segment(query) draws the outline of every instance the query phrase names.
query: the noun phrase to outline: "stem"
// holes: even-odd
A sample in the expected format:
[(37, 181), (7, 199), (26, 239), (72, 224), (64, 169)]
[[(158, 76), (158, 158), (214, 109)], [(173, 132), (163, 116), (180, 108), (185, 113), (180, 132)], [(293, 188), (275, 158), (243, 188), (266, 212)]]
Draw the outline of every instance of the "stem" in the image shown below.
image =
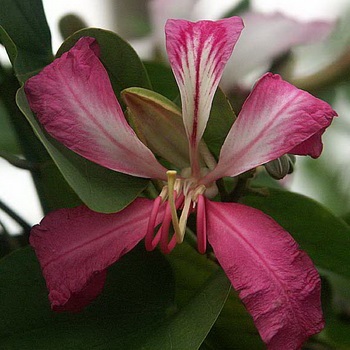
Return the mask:
[(227, 196), (227, 202), (238, 202), (240, 198), (244, 196), (246, 194), (250, 180), (252, 179), (255, 173), (255, 169), (254, 169), (243, 174), (238, 177), (237, 183), (235, 187), (231, 193)]
[[(28, 236), (20, 235), (13, 235), (9, 234), (6, 228), (2, 222), (0, 222), (0, 258), (1, 258), (13, 251), (19, 248), (24, 247), (28, 245)], [(1, 231), (2, 228), (2, 233)]]
[(24, 234), (25, 236), (29, 237), (29, 233), (31, 229), (31, 225), (30, 225), (23, 219), (10, 208), (4, 203), (0, 200), (0, 209), (3, 211), (10, 217), (18, 224), (23, 228)]
[(222, 178), (221, 178), (217, 180), (216, 183), (217, 186), (219, 191), (220, 197), (223, 202), (227, 202), (228, 201), (228, 197), (229, 195), (226, 190), (224, 182)]
[(8, 152), (0, 150), (0, 157), (1, 157), (7, 161), (12, 165), (16, 167), (21, 169), (28, 170), (32, 171), (39, 170), (39, 165), (35, 163), (28, 161), (25, 159), (20, 158)]
[(348, 80), (348, 75), (350, 71), (350, 50), (348, 50), (340, 56), (337, 60), (328, 66), (312, 75), (298, 79), (292, 80), (291, 83), (299, 88), (309, 91), (315, 91), (319, 90), (325, 86), (344, 80)]

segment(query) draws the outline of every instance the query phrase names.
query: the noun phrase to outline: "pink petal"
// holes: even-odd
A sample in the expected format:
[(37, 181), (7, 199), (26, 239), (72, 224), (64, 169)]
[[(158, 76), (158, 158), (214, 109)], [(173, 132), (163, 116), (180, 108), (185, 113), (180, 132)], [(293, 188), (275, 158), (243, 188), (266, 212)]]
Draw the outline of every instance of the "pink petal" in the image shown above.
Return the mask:
[(327, 103), (292, 85), (282, 80), (280, 76), (267, 73), (258, 81), (250, 95), (245, 102), (237, 119), (230, 131), (222, 147), (218, 164), (214, 171), (207, 176), (206, 182), (225, 176), (235, 176), (279, 157), (287, 153), (310, 155), (315, 158), (320, 155), (322, 148), (321, 135), (332, 122), (333, 117), (337, 115)]
[(291, 236), (274, 221), (263, 213), (258, 210), (243, 205), (232, 203), (219, 203), (206, 200), (207, 212), (207, 227), (208, 239), (213, 248), (218, 260), (249, 312), (252, 316), (262, 338), (270, 350), (287, 350), (298, 349), (308, 337), (322, 330), (324, 323), (322, 315), (320, 294), (321, 290), (320, 278), (309, 257), (301, 250)]
[(225, 65), (231, 54), (235, 44), (243, 28), (242, 20), (238, 17), (234, 17), (216, 21), (200, 21), (195, 23), (183, 20), (168, 20), (166, 26), (166, 45), (170, 63), (179, 87), (181, 96), (183, 118), (186, 132), (190, 142), (191, 154), (191, 163), (196, 162), (197, 152), (197, 147), (205, 129), (209, 115), (214, 94), (220, 80)]
[(297, 155), (309, 155), (314, 158), (318, 158), (321, 153), (323, 148), (322, 140), (322, 136), (325, 131), (325, 127), (318, 132), (313, 135), (289, 151), (289, 153)]
[(139, 198), (123, 210), (114, 214), (105, 214), (94, 212), (83, 205), (72, 209), (61, 209), (48, 214), (39, 225), (34, 226), (31, 232), (30, 243), (35, 250), (41, 265), (48, 289), (51, 305), (54, 310), (61, 310), (78, 311), (87, 305), (100, 293), (103, 288), (106, 272), (106, 268), (118, 260), (129, 251), (145, 236), (150, 213), (154, 202), (144, 198)]
[(70, 149), (88, 159), (108, 168), (135, 176), (166, 179), (165, 173), (166, 169), (159, 164), (152, 153), (137, 137), (126, 121), (120, 106), (115, 96), (107, 73), (98, 57), (98, 45), (94, 38), (84, 37), (78, 41), (74, 47), (48, 66), (44, 68), (42, 72), (28, 80), (25, 85), (25, 90), (31, 108), (36, 114), (39, 120), (51, 135)]
[(223, 87), (228, 88), (242, 81), (245, 76), (258, 68), (263, 68), (260, 72), (265, 72), (274, 59), (280, 56), (296, 46), (315, 42), (323, 40), (330, 34), (334, 26), (334, 22), (322, 21), (312, 21), (306, 22), (295, 20), (280, 13), (268, 14), (249, 12), (242, 15), (245, 28), (231, 58), (228, 63), (223, 76)]

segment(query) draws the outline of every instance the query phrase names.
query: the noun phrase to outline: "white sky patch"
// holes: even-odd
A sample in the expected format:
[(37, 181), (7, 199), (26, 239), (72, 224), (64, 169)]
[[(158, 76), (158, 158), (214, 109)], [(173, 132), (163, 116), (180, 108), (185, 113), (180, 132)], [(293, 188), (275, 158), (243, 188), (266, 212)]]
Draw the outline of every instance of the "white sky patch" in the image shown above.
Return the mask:
[[(42, 212), (40, 208), (40, 204), (29, 172), (25, 170), (16, 168), (8, 163), (4, 159), (0, 158), (0, 199), (11, 209), (31, 225), (39, 222), (42, 217)], [(10, 232), (15, 233), (20, 231), (20, 227), (16, 223), (0, 210), (0, 220)]]
[(63, 0), (57, 1), (47, 0), (43, 0), (44, 8), (47, 20), (49, 24), (52, 34), (53, 51), (56, 52), (62, 42), (62, 39), (59, 33), (58, 28), (59, 21), (64, 15), (72, 13), (78, 15), (86, 22), (88, 26), (113, 30), (115, 27), (115, 18), (114, 14), (110, 9), (110, 1), (102, 0), (84, 0), (84, 2), (80, 1)]
[(211, 0), (199, 0), (194, 9), (194, 10), (196, 14), (196, 18), (207, 18), (209, 13), (210, 14), (210, 18), (214, 19), (218, 19), (223, 16), (227, 12), (234, 8), (240, 1), (241, 0), (220, 0), (220, 2)]
[(254, 8), (260, 11), (265, 12), (271, 12), (278, 11), (287, 14), (296, 18), (300, 20), (319, 19), (335, 19), (344, 8), (349, 6), (349, 0), (252, 0), (252, 4)]

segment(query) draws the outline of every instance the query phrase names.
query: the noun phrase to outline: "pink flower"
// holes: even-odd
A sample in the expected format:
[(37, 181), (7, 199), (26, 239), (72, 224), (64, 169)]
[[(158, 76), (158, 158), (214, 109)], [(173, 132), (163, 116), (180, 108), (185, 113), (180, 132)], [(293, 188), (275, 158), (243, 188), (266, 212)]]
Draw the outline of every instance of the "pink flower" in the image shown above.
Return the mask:
[[(221, 84), (227, 91), (236, 85), (246, 87), (246, 80), (253, 81), (266, 71), (274, 60), (296, 47), (322, 41), (326, 39), (334, 28), (334, 22), (322, 20), (306, 21), (297, 20), (278, 12), (274, 13), (260, 13), (251, 10), (240, 14), (245, 24), (246, 28), (243, 32), (232, 56), (227, 63)], [(180, 18), (195, 21), (204, 18), (214, 20), (222, 17), (235, 7), (232, 1), (221, 2), (214, 12), (212, 6), (206, 6), (205, 2), (196, 0), (178, 0), (174, 2), (163, 0), (150, 0), (149, 5), (150, 18), (153, 29), (151, 44), (163, 52), (164, 44), (164, 36), (162, 30), (167, 18)]]
[[(227, 176), (235, 176), (288, 153), (318, 157), (322, 149), (321, 136), (336, 114), (328, 104), (289, 84), (276, 75), (268, 73), (257, 82), (225, 140), (217, 164), (209, 156), (201, 159), (199, 150), (214, 95), (226, 63), (243, 28), (241, 18), (234, 17), (213, 22), (209, 21), (190, 22), (183, 20), (169, 20), (166, 25), (167, 49), (169, 59), (181, 93), (183, 121), (188, 141), (190, 167), (180, 173), (163, 167), (148, 148), (141, 142), (127, 122), (112, 89), (107, 73), (100, 61), (98, 46), (95, 40), (87, 37), (80, 39), (72, 49), (57, 59), (40, 73), (27, 81), (25, 89), (31, 107), (46, 130), (66, 146), (84, 157), (113, 170), (136, 176), (167, 181), (158, 197), (154, 200), (139, 198), (123, 210), (114, 214), (96, 213), (84, 206), (59, 210), (49, 214), (32, 230), (31, 243), (37, 253), (49, 291), (49, 298), (54, 310), (80, 310), (102, 291), (107, 268), (145, 237), (147, 250), (154, 249), (158, 244), (164, 253), (169, 253), (184, 237), (187, 218), (190, 213), (196, 212), (198, 249), (201, 253), (205, 252), (207, 238), (219, 262), (253, 318), (262, 338), (270, 349), (297, 349), (307, 337), (320, 331), (323, 327), (320, 297), (320, 278), (310, 259), (287, 232), (269, 217), (258, 210), (236, 203), (221, 203), (209, 200), (215, 195), (217, 179)], [(169, 228), (172, 223), (175, 233), (169, 240)], [(160, 225), (160, 229), (154, 234), (155, 228)], [(183, 212), (178, 219), (177, 211)]]

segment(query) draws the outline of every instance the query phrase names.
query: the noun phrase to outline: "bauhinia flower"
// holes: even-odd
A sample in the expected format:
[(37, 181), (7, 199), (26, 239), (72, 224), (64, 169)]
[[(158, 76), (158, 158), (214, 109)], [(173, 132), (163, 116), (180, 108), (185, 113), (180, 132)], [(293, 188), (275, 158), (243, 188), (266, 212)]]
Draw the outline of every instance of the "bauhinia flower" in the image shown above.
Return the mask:
[[(168, 20), (166, 26), (167, 52), (181, 95), (185, 145), (188, 149), (188, 167), (186, 157), (173, 155), (184, 143), (173, 146), (172, 129), (165, 136), (155, 130), (153, 137), (162, 139), (162, 144), (168, 140), (171, 152), (163, 151), (163, 156), (175, 164), (173, 169), (166, 169), (130, 127), (114, 94), (106, 71), (99, 59), (99, 48), (94, 38), (82, 37), (74, 47), (25, 83), (25, 90), (31, 107), (46, 130), (61, 143), (82, 156), (110, 169), (139, 177), (161, 180), (164, 186), (157, 199), (139, 198), (120, 212), (113, 214), (96, 213), (84, 206), (52, 212), (33, 228), (30, 241), (39, 259), (47, 285), (52, 308), (56, 310), (80, 310), (102, 291), (107, 268), (144, 238), (148, 251), (158, 246), (166, 254), (184, 239), (187, 218), (191, 214), (196, 214), (198, 250), (203, 254), (208, 240), (219, 262), (253, 318), (262, 338), (270, 349), (296, 349), (311, 335), (320, 331), (324, 325), (321, 308), (319, 276), (311, 260), (286, 231), (261, 211), (236, 203), (223, 203), (211, 200), (216, 194), (216, 180), (225, 177), (234, 177), (287, 153), (318, 157), (322, 149), (321, 136), (336, 114), (328, 104), (282, 80), (280, 76), (268, 73), (257, 82), (225, 140), (217, 163), (205, 147), (202, 138), (209, 116), (213, 98), (225, 66), (244, 26), (239, 16), (213, 22), (209, 21), (190, 22), (183, 20)], [(125, 103), (132, 107), (133, 98), (139, 98), (138, 94), (131, 89), (123, 92)]]
[[(221, 85), (227, 90), (237, 85), (245, 85), (247, 77), (255, 79), (265, 72), (275, 59), (280, 57), (298, 46), (320, 42), (326, 39), (334, 28), (334, 22), (322, 20), (304, 21), (294, 19), (278, 12), (274, 13), (261, 13), (254, 11), (248, 11), (240, 14), (245, 24), (246, 28), (243, 32), (232, 56), (226, 66)], [(150, 15), (153, 32), (151, 45), (155, 46), (163, 52), (164, 42), (164, 36), (161, 29), (168, 18), (180, 18), (194, 21), (200, 19), (208, 19), (215, 20), (222, 17), (236, 6), (234, 1), (226, 1), (215, 7), (215, 12), (210, 4), (200, 0), (179, 0), (175, 2), (164, 0), (150, 0), (149, 5)]]

